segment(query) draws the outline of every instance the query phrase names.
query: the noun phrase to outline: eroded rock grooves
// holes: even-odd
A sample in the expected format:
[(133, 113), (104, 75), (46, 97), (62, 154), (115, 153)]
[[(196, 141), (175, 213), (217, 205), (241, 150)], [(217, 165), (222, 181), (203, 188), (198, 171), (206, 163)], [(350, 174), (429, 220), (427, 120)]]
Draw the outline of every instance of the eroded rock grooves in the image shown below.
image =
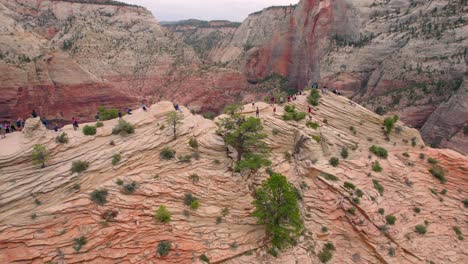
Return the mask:
[[(69, 144), (55, 144), (56, 133), (44, 129), (37, 119), (29, 119), (24, 133), (14, 133), (0, 141), (0, 263), (200, 263), (199, 256), (205, 254), (212, 263), (319, 263), (318, 254), (326, 242), (332, 242), (336, 248), (331, 263), (466, 263), (468, 259), (466, 240), (459, 240), (451, 227), (458, 226), (463, 234), (467, 234), (466, 220), (468, 212), (462, 201), (468, 197), (468, 157), (451, 150), (425, 147), (418, 132), (398, 121), (399, 133), (393, 131), (388, 142), (382, 131), (383, 118), (358, 105), (352, 107), (344, 97), (329, 94), (322, 97), (319, 107), (313, 107), (313, 119), (321, 126), (316, 129), (308, 128), (305, 121), (282, 121), (282, 108), (273, 116), (272, 106), (262, 103), (255, 104), (261, 109), (260, 116), (268, 136), (267, 143), (272, 149), (272, 169), (287, 176), (302, 194), (301, 209), (306, 228), (297, 245), (282, 252), (275, 258), (266, 253), (267, 243), (264, 230), (250, 215), (253, 210), (250, 187), (257, 187), (266, 177), (264, 170), (249, 178), (233, 173), (223, 140), (216, 133), (217, 128), (214, 122), (192, 114), (183, 106), (183, 122), (178, 129), (178, 138), (173, 140), (172, 130), (166, 123), (166, 114), (174, 109), (172, 103), (161, 102), (151, 106), (148, 112), (138, 110), (123, 119), (135, 125), (135, 133), (124, 137), (110, 133), (119, 120), (106, 120), (95, 136), (86, 136), (67, 125), (63, 130), (69, 137)], [(198, 140), (200, 159), (185, 163), (177, 158), (169, 161), (160, 159), (160, 151), (168, 146), (176, 150), (176, 157), (194, 153), (188, 142), (193, 136)], [(30, 163), (33, 144), (43, 144), (51, 153), (45, 169)], [(443, 184), (429, 173), (428, 157), (435, 158), (445, 171), (447, 183)], [(99, 206), (89, 200), (92, 190), (103, 188), (109, 191), (106, 205)], [(172, 214), (172, 220), (166, 224), (155, 222), (154, 215), (159, 205), (165, 205)], [(187, 192), (199, 198), (199, 210), (191, 210), (182, 203)], [(156, 248), (160, 241), (170, 241), (173, 246), (166, 257), (157, 257)], [(368, 151), (371, 144), (386, 148), (389, 154), (387, 159), (379, 159)], [(89, 162), (89, 169), (80, 173), (70, 173), (71, 163), (77, 160)], [(119, 178), (126, 184), (135, 181), (138, 187), (134, 193), (126, 195), (116, 183)], [(343, 186), (344, 182), (350, 182), (363, 192), (358, 202)], [(292, 153), (300, 136), (306, 138), (290, 161), (285, 160), (285, 152)], [(77, 253), (73, 247), (73, 239), (85, 236), (87, 241)], [(294, 103), (300, 111), (307, 111), (306, 96), (300, 96)], [(427, 225), (427, 235), (419, 235), (414, 231), (417, 224)], [(396, 223), (385, 227), (385, 215), (396, 215)], [(373, 172), (370, 165), (378, 159), (384, 172)], [(340, 157), (338, 168), (329, 165), (329, 157)], [(105, 223), (102, 216), (109, 209), (115, 218)], [(340, 152), (344, 146), (349, 150), (349, 159), (341, 159)], [(121, 161), (114, 167), (111, 162), (114, 154), (121, 154)], [(244, 115), (255, 115), (255, 109), (246, 104)], [(382, 195), (373, 187), (376, 179), (384, 188)], [(223, 208), (229, 208), (229, 213), (216, 224)], [(196, 172), (200, 182), (193, 182), (188, 177)], [(384, 208), (385, 214), (379, 214), (379, 208)], [(335, 182), (327, 173), (338, 178)]]
[(0, 119), (15, 120), (18, 116), (25, 117), (34, 108), (51, 120), (66, 122), (76, 115), (83, 120), (92, 120), (98, 106), (117, 107), (136, 107), (142, 99), (151, 102), (169, 100), (185, 105), (196, 112), (217, 111), (229, 102), (242, 100), (248, 102), (261, 98), (273, 90), (267, 80), (278, 74), (289, 80), (289, 84), (280, 88), (303, 88), (315, 81), (338, 88), (347, 96), (374, 111), (380, 106), (391, 112), (399, 114), (404, 122), (416, 128), (422, 128), (423, 139), (434, 146), (447, 147), (466, 153), (468, 137), (463, 133), (467, 118), (466, 74), (468, 20), (465, 0), (402, 1), (398, 0), (302, 0), (296, 6), (272, 7), (252, 14), (240, 24), (223, 21), (193, 21), (161, 26), (147, 9), (104, 0), (37, 1), (33, 0), (0, 0), (0, 45)]

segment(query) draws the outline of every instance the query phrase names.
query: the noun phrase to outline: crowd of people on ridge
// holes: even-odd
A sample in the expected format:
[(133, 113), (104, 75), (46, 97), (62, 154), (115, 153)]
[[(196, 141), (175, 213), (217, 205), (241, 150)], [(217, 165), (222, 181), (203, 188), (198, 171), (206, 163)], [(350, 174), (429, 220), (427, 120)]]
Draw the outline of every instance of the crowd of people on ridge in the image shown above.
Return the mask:
[[(13, 125), (11, 122), (7, 121), (0, 123), (0, 139), (6, 138), (6, 134), (11, 133), (17, 131), (21, 131), (25, 124), (25, 120), (24, 120), (19, 117)], [(298, 96), (302, 96), (305, 95), (304, 91), (300, 90), (297, 93), (289, 95), (285, 98), (280, 96), (278, 104), (283, 105), (286, 101), (289, 103), (297, 100)], [(276, 115), (276, 98), (272, 95), (270, 98), (270, 103), (273, 108), (273, 114)], [(79, 128), (79, 123), (77, 118), (73, 116), (72, 121), (72, 125), (75, 131)], [(43, 125), (48, 129), (50, 129), (49, 122), (45, 117), (41, 117), (40, 120)], [(260, 117), (260, 109), (255, 106), (255, 102), (252, 102), (252, 107), (255, 109), (256, 117)], [(310, 120), (312, 120), (312, 108), (308, 105), (308, 115)], [(56, 132), (61, 131), (59, 126), (56, 122), (52, 129)], [(141, 106), (142, 110), (146, 112), (148, 111), (148, 107), (142, 101)], [(31, 118), (38, 118), (38, 113), (34, 109), (31, 114)], [(326, 85), (321, 90), (322, 94), (327, 94), (329, 91)], [(129, 108), (125, 108), (124, 111), (127, 115), (132, 115), (132, 110)], [(339, 95), (343, 95), (340, 91), (336, 89), (331, 89), (332, 93)], [(181, 108), (178, 104), (174, 104), (174, 110), (182, 112)], [(312, 86), (312, 89), (319, 89), (319, 85), (315, 82)], [(118, 112), (118, 118), (120, 119), (123, 117), (123, 113), (120, 109)], [(96, 120), (99, 121), (101, 116), (97, 113), (95, 117)], [(350, 101), (350, 105), (355, 106), (354, 102)]]

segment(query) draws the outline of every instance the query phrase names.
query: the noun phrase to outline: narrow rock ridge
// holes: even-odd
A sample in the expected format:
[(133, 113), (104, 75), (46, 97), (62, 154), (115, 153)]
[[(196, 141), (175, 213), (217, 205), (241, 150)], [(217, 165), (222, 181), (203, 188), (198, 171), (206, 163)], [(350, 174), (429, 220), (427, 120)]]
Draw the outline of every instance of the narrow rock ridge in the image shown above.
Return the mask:
[[(263, 228), (252, 216), (252, 188), (258, 187), (267, 176), (264, 170), (250, 177), (231, 172), (232, 163), (222, 138), (216, 134), (216, 123), (193, 114), (183, 106), (183, 123), (177, 128), (177, 139), (173, 139), (172, 130), (166, 123), (166, 114), (174, 109), (171, 102), (160, 102), (151, 106), (147, 112), (139, 110), (122, 118), (136, 126), (135, 133), (127, 136), (113, 135), (112, 130), (119, 120), (106, 120), (95, 136), (84, 136), (81, 130), (75, 131), (70, 125), (63, 128), (69, 138), (69, 144), (55, 144), (57, 133), (44, 129), (37, 119), (27, 119), (25, 131), (9, 134), (1, 140), (0, 165), (0, 263), (200, 263), (199, 256), (203, 253), (214, 263), (319, 263), (318, 254), (326, 242), (332, 242), (336, 248), (331, 263), (466, 263), (468, 259), (467, 242), (458, 240), (452, 226), (458, 226), (464, 235), (468, 233), (466, 222), (468, 212), (462, 201), (468, 197), (468, 157), (452, 150), (434, 149), (425, 146), (417, 130), (397, 122), (398, 132), (392, 132), (388, 142), (382, 131), (383, 118), (358, 105), (351, 105), (346, 98), (332, 94), (324, 94), (319, 105), (313, 108), (313, 120), (321, 126), (316, 130), (306, 126), (306, 121), (283, 121), (283, 108), (278, 106), (276, 116), (271, 105), (259, 102), (260, 116), (268, 137), (266, 141), (271, 148), (272, 169), (285, 175), (298, 189), (302, 195), (301, 208), (306, 227), (296, 246), (280, 252), (278, 259), (267, 254), (268, 242)], [(51, 153), (45, 169), (32, 164), (31, 153), (34, 144), (43, 144)], [(201, 159), (185, 163), (176, 158), (168, 161), (160, 159), (160, 150), (168, 146), (176, 150), (177, 157), (198, 152)], [(378, 159), (384, 170), (380, 173), (372, 172), (371, 165), (377, 158), (367, 150), (372, 145), (384, 146), (389, 152), (388, 159)], [(435, 158), (446, 171), (447, 184), (442, 184), (427, 171), (431, 165), (425, 160), (429, 157)], [(110, 191), (105, 206), (96, 205), (88, 199), (91, 191), (103, 188)], [(166, 224), (157, 223), (153, 217), (159, 205), (165, 205), (172, 214), (172, 220)], [(200, 199), (200, 208), (192, 211), (182, 203), (187, 192)], [(156, 256), (156, 246), (163, 240), (172, 242), (171, 252), (165, 257)], [(72, 161), (89, 161), (89, 169), (78, 174), (70, 172)], [(343, 182), (351, 182), (364, 193), (359, 202), (343, 186)], [(116, 179), (121, 179), (126, 184), (135, 181), (138, 187), (133, 194), (125, 194)], [(87, 242), (78, 253), (73, 248), (73, 239), (85, 235)], [(292, 103), (301, 111), (307, 111), (306, 96), (300, 96)], [(427, 235), (419, 235), (414, 231), (415, 225), (427, 223)], [(396, 215), (396, 223), (383, 228), (387, 214)], [(102, 216), (108, 209), (116, 213), (114, 220), (105, 222)], [(251, 104), (244, 106), (243, 115), (256, 115)], [(340, 157), (339, 167), (329, 166), (329, 157)], [(374, 188), (373, 180), (377, 180), (384, 188), (383, 196)], [(187, 143), (194, 136), (200, 145), (196, 151)], [(349, 159), (342, 159), (339, 154), (344, 146), (349, 149)], [(114, 167), (111, 162), (114, 154), (120, 154), (123, 159)], [(222, 208), (229, 208), (229, 213), (217, 224)], [(199, 182), (192, 182), (188, 177), (193, 174), (199, 175)], [(337, 177), (337, 182), (326, 178), (328, 174)], [(285, 157), (285, 152), (293, 154), (289, 162)], [(384, 216), (378, 213), (379, 208), (386, 210)], [(321, 136), (320, 143), (311, 136)], [(415, 207), (420, 208), (420, 214), (413, 211)], [(421, 152), (426, 159), (420, 159)]]

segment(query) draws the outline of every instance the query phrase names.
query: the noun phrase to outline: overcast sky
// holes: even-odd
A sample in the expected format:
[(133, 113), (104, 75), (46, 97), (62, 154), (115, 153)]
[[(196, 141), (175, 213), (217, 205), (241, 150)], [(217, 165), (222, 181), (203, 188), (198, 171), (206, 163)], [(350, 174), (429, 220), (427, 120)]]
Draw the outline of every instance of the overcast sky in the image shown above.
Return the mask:
[(282, 5), (297, 4), (300, 0), (119, 0), (121, 1), (142, 6), (153, 12), (158, 21), (173, 21), (194, 18), (204, 20), (217, 20), (222, 19), (241, 22), (251, 13), (262, 10), (264, 8), (275, 5)]

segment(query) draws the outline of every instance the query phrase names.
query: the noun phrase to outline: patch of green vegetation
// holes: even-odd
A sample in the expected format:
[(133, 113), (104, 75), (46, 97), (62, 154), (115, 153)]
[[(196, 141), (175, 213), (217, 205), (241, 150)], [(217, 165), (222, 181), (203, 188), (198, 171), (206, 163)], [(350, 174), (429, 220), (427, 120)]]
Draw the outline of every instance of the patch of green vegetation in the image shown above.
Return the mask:
[(118, 110), (116, 109), (107, 109), (104, 107), (99, 107), (98, 110), (99, 120), (101, 121), (105, 121), (113, 119), (118, 118)]
[(332, 157), (331, 159), (330, 157), (329, 163), (331, 166), (336, 167), (339, 165), (339, 159), (336, 157)]
[(59, 144), (67, 144), (69, 142), (68, 135), (64, 132), (63, 132), (58, 136), (56, 137), (55, 142)]
[(319, 105), (321, 96), (319, 91), (317, 90), (319, 89), (312, 89), (310, 93), (307, 98), (308, 102), (309, 103), (314, 106), (318, 106)]
[(121, 160), (121, 155), (119, 154), (114, 154), (112, 160), (112, 165), (114, 165), (114, 166), (118, 164)]
[(310, 128), (315, 129), (319, 128), (319, 124), (316, 122), (311, 121), (307, 121), (306, 124), (306, 126)]
[(322, 250), (318, 255), (319, 258), (322, 263), (326, 263), (332, 259), (333, 255), (333, 251), (335, 251), (336, 250), (334, 246), (331, 242), (329, 242), (324, 245)]
[(369, 149), (372, 153), (381, 158), (387, 159), (386, 158), (388, 157), (388, 153), (386, 149), (382, 147), (378, 147), (374, 145), (372, 145)]
[(105, 189), (98, 189), (91, 192), (90, 197), (91, 201), (99, 205), (103, 205), (107, 203), (107, 199), (108, 191)]
[(415, 226), (415, 230), (418, 234), (422, 235), (425, 235), (427, 233), (427, 229), (425, 225), (417, 225)]
[(83, 134), (86, 135), (95, 135), (97, 130), (96, 131), (96, 127), (94, 126), (85, 125), (83, 128)]
[(311, 137), (318, 143), (322, 142), (321, 141), (321, 137), (318, 135), (312, 135)]
[(415, 213), (420, 213), (421, 211), (422, 210), (418, 207), (414, 207), (413, 210)]
[(460, 241), (464, 240), (464, 239), (463, 235), (459, 227), (455, 226), (453, 226), (453, 229), (457, 236), (459, 240), (462, 240)]
[(160, 222), (165, 223), (166, 223), (170, 222), (171, 218), (171, 213), (167, 210), (166, 206), (162, 205), (158, 208), (158, 209), (155, 214), (155, 219)]
[(382, 172), (383, 170), (383, 169), (378, 161), (375, 161), (372, 165), (372, 170), (375, 172)]
[(286, 120), (292, 120), (299, 121), (305, 118), (306, 117), (306, 113), (304, 112), (300, 112), (296, 111), (295, 105), (286, 105), (284, 108), (285, 112), (283, 115), (283, 119)]
[(380, 184), (378, 180), (374, 179), (372, 181), (375, 189), (381, 194), (379, 195), (383, 195), (384, 191), (384, 187)]
[(206, 263), (210, 263), (210, 261), (208, 257), (204, 254), (202, 254), (199, 258), (200, 260)]
[(344, 186), (343, 184), (344, 188), (345, 188), (349, 190), (355, 190), (356, 186), (352, 183), (348, 182), (344, 182)]
[(35, 144), (33, 148), (32, 155), (32, 160), (33, 164), (40, 164), (42, 168), (45, 168), (47, 160), (49, 159), (49, 155), (47, 150), (43, 145), (39, 144)]
[(79, 160), (77, 161), (73, 161), (72, 163), (71, 172), (74, 173), (80, 173), (87, 170), (89, 167), (89, 162)]
[(347, 159), (349, 155), (348, 150), (347, 148), (343, 148), (341, 152), (341, 156), (343, 159)]
[(197, 197), (194, 196), (190, 193), (186, 193), (184, 197), (184, 204), (194, 210), (198, 209), (200, 205)]
[(171, 243), (168, 241), (160, 241), (157, 247), (157, 252), (158, 256), (162, 257), (167, 256), (171, 248)]
[(133, 182), (123, 185), (123, 191), (125, 194), (129, 194), (134, 193), (137, 187), (137, 183), (135, 181), (131, 181)]
[(174, 158), (176, 153), (177, 152), (169, 147), (165, 147), (161, 150), (160, 154), (160, 158), (164, 160), (170, 160)]
[(333, 181), (337, 181), (339, 180), (338, 177), (335, 176), (327, 173), (322, 173), (321, 175), (327, 180)]
[(284, 248), (294, 243), (296, 237), (300, 234), (303, 229), (303, 224), (298, 203), (297, 189), (287, 181), (286, 177), (280, 174), (272, 172), (267, 180), (263, 182), (262, 186), (256, 190), (254, 203), (255, 209), (253, 216), (257, 218), (259, 224), (265, 225), (268, 236), (272, 237), (272, 245), (279, 249)]
[(95, 125), (97, 128), (105, 126), (104, 125), (104, 123), (102, 121), (98, 121), (98, 123), (97, 121)]
[(428, 161), (428, 163), (435, 165), (438, 163), (438, 160), (431, 157), (429, 157), (427, 161)]
[(85, 236), (80, 236), (82, 237), (76, 238), (73, 240), (73, 249), (77, 252), (79, 252), (83, 246), (87, 243), (87, 240)]
[(122, 119), (120, 119), (118, 123), (112, 130), (112, 134), (116, 135), (119, 134), (123, 136), (130, 135), (128, 134), (133, 134), (135, 131), (134, 126), (128, 122)]
[(378, 211), (379, 214), (384, 215), (385, 211), (384, 208), (379, 208)]
[(429, 169), (429, 172), (435, 177), (443, 184), (446, 183), (445, 173), (443, 168), (437, 165), (433, 165), (431, 169)]
[(392, 225), (394, 225), (396, 221), (396, 217), (393, 215), (388, 215), (387, 214), (386, 219), (387, 224)]

